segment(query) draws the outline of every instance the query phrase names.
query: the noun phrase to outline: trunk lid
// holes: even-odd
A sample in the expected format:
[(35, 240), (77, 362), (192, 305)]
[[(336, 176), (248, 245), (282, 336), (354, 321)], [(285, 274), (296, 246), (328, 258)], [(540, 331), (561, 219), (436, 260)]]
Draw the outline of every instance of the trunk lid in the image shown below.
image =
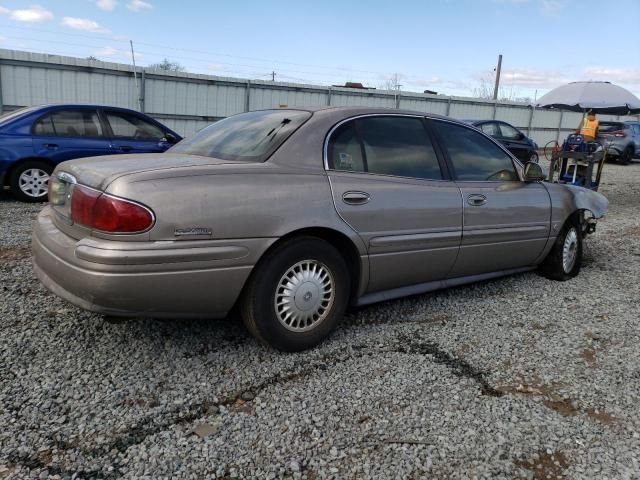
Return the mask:
[(65, 172), (73, 176), (78, 183), (103, 191), (107, 186), (117, 178), (124, 175), (150, 171), (189, 167), (207, 166), (234, 163), (242, 163), (206, 157), (182, 154), (160, 153), (151, 153), (147, 154), (113, 155), (85, 158), (64, 162), (57, 167), (56, 172)]

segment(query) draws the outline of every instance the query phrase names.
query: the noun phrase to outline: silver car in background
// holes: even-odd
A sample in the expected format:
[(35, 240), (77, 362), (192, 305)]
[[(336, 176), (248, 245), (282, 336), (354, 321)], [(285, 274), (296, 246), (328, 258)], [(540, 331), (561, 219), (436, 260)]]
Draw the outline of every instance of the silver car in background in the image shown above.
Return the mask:
[(50, 205), (39, 214), (33, 233), (34, 268), (42, 283), (54, 293), (83, 308), (110, 315), (162, 317), (223, 317), (237, 304), (249, 331), (262, 342), (287, 352), (316, 346), (336, 327), (346, 308), (538, 268), (551, 279), (567, 280), (580, 271), (583, 237), (595, 230), (595, 219), (604, 216), (608, 203), (601, 194), (577, 187), (544, 183), (540, 167), (532, 162), (523, 165), (497, 142), (471, 126), (443, 117), (411, 111), (355, 108), (324, 108), (320, 109), (280, 109), (244, 113), (219, 121), (170, 149), (168, 153), (90, 158), (66, 162), (56, 167), (50, 186)]

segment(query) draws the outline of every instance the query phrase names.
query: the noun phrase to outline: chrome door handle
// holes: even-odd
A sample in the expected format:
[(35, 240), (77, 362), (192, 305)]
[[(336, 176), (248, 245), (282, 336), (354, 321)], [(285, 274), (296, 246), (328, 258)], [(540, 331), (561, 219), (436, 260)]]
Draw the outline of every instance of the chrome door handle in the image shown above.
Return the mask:
[(348, 191), (343, 194), (342, 198), (344, 203), (352, 205), (360, 205), (368, 203), (370, 199), (370, 195), (368, 193), (359, 191)]
[(487, 200), (486, 196), (479, 194), (472, 194), (467, 197), (467, 203), (472, 206), (481, 206), (485, 204), (486, 204)]

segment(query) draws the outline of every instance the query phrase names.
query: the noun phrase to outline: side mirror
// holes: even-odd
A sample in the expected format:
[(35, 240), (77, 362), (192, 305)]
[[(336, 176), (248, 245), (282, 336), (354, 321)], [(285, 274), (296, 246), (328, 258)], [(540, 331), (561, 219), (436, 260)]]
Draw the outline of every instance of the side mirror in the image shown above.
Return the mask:
[(172, 145), (177, 143), (178, 141), (178, 139), (172, 134), (168, 132), (165, 134), (164, 140), (168, 143), (172, 144)]
[(532, 162), (527, 162), (524, 167), (524, 178), (525, 182), (535, 182), (545, 180), (546, 176), (543, 172), (541, 167), (539, 164)]

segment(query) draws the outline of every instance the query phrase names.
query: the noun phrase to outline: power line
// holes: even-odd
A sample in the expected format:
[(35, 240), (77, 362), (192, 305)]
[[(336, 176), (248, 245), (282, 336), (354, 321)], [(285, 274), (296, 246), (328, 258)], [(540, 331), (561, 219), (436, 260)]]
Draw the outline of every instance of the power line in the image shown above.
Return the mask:
[[(274, 64), (274, 63), (322, 69), (329, 69), (334, 71), (370, 74), (388, 76), (388, 72), (366, 70), (335, 66), (331, 66), (293, 62), (282, 60), (267, 59), (255, 57), (235, 55), (217, 52), (198, 50), (144, 42), (136, 41), (136, 45), (141, 45), (160, 48), (167, 50), (181, 51), (193, 53), (256, 61)], [(30, 31), (34, 31), (59, 35), (77, 36), (97, 40), (106, 40), (112, 42), (128, 43), (129, 40), (106, 36), (100, 34), (92, 35), (69, 32), (58, 32), (51, 30), (32, 27), (25, 27), (12, 25), (0, 24), (0, 27)]]

